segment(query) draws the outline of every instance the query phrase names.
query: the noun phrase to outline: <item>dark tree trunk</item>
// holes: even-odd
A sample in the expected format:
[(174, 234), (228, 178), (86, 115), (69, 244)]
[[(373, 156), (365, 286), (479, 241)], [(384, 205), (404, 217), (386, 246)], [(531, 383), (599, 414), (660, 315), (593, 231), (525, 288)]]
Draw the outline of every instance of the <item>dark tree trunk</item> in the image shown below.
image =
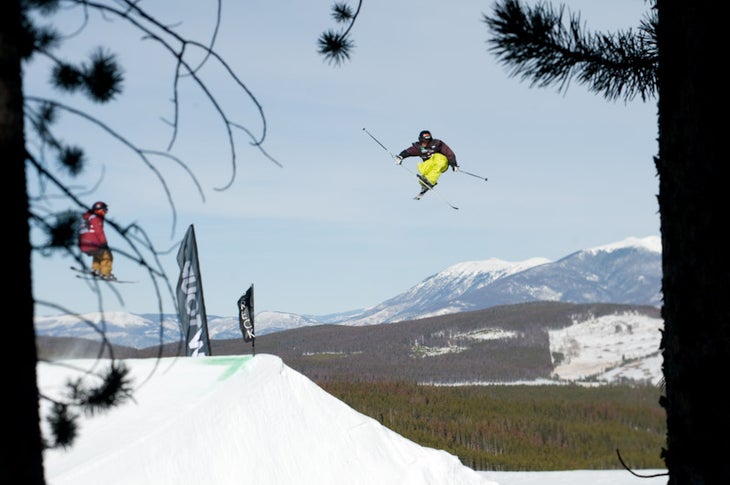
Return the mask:
[(21, 62), (18, 43), (21, 29), (20, 0), (4, 0), (0, 20), (0, 150), (4, 165), (4, 178), (3, 189), (10, 204), (2, 217), (6, 222), (4, 229), (5, 264), (10, 265), (10, 271), (6, 272), (6, 312), (3, 322), (3, 387), (4, 391), (3, 426), (4, 451), (0, 455), (0, 483), (45, 484), (44, 477), (39, 420), (39, 405), (36, 375), (36, 351), (34, 329), (34, 312), (31, 279), (31, 254), (26, 186), (23, 100), (21, 78)]
[(720, 3), (708, 0), (658, 0), (659, 24), (658, 36), (659, 60), (659, 152), (657, 167), (660, 182), (659, 201), (663, 253), (663, 315), (665, 326), (662, 342), (665, 395), (662, 402), (667, 414), (667, 447), (663, 456), (669, 472), (669, 485), (705, 485), (730, 483), (730, 412), (723, 390), (730, 365), (730, 283), (729, 247), (724, 225), (728, 222), (727, 166), (726, 141), (721, 144), (720, 126), (726, 132), (724, 115), (727, 87), (719, 70), (727, 58), (727, 42), (723, 25), (727, 20), (717, 11)]

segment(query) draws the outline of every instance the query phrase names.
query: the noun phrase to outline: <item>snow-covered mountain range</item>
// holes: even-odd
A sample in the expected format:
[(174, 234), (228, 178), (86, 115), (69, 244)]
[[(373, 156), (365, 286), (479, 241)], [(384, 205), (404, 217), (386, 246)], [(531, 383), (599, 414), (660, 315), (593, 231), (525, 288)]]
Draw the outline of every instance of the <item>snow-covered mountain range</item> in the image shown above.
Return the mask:
[[(575, 303), (614, 303), (659, 306), (661, 302), (661, 241), (657, 235), (643, 238), (630, 237), (622, 241), (575, 252), (554, 262), (538, 257), (519, 262), (508, 262), (493, 258), (487, 260), (458, 263), (425, 279), (407, 291), (370, 308), (319, 316), (270, 311), (256, 313), (254, 320), (257, 335), (313, 325), (332, 324), (359, 326), (397, 322), (488, 308), (499, 305), (537, 301), (557, 301)], [(100, 335), (91, 323), (105, 330), (107, 338), (114, 344), (143, 348), (181, 339), (177, 314), (160, 315), (156, 314), (134, 314), (123, 312), (108, 312), (79, 315), (41, 316), (36, 318), (35, 327), (37, 335), (84, 338), (98, 340)], [(210, 339), (230, 339), (241, 338), (237, 317), (207, 316)]]
[(531, 301), (558, 301), (576, 303), (620, 303), (659, 306), (661, 299), (661, 245), (659, 237), (648, 237), (643, 239), (629, 238), (620, 242), (576, 252), (554, 262), (541, 258), (533, 258), (519, 262), (508, 262), (493, 258), (483, 261), (459, 263), (429, 277), (406, 292), (396, 296), (357, 315), (349, 315), (345, 323), (349, 325), (364, 325), (402, 321), (487, 308), (498, 305), (520, 303)]

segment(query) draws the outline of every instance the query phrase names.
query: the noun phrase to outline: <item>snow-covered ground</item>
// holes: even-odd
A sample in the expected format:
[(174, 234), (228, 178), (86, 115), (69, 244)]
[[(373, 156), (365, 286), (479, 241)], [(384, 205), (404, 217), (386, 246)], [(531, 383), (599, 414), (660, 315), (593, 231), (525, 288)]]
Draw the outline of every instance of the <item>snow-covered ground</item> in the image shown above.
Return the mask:
[[(269, 355), (254, 356), (150, 359), (128, 360), (135, 380), (142, 385), (134, 392), (134, 401), (103, 415), (84, 419), (77, 443), (67, 451), (48, 451), (45, 456), (46, 474), (50, 485), (185, 484), (356, 484), (490, 484), (488, 480), (461, 464), (457, 457), (443, 451), (423, 447), (399, 435), (333, 397), (301, 374), (289, 368), (277, 357)], [(39, 363), (39, 382), (44, 395), (59, 392), (70, 373), (69, 367)], [(81, 368), (88, 368), (94, 361), (65, 361)]]
[[(236, 356), (126, 360), (135, 383), (134, 400), (105, 414), (82, 418), (78, 441), (67, 450), (50, 450), (45, 453), (45, 468), (48, 485), (129, 485), (246, 484), (263, 485), (352, 484), (375, 485), (585, 485), (658, 485), (666, 482), (666, 477), (642, 479), (623, 471), (507, 472), (477, 472), (461, 464), (457, 457), (444, 451), (423, 447), (399, 435), (333, 397), (304, 376), (285, 365), (277, 356), (261, 354), (256, 356)], [(38, 363), (39, 384), (43, 394), (58, 397), (68, 379), (93, 366), (93, 360), (72, 360), (54, 364)], [(643, 471), (648, 474), (662, 471)]]
[(665, 485), (669, 479), (665, 476), (654, 476), (666, 474), (666, 470), (640, 470), (637, 474), (648, 477), (644, 478), (635, 476), (627, 471), (619, 470), (576, 470), (572, 471), (532, 472), (480, 472), (481, 475), (490, 480), (496, 481), (501, 485)]
[(663, 325), (663, 319), (632, 313), (605, 316), (576, 322), (571, 326), (549, 332), (550, 351), (556, 366), (552, 376), (565, 380), (572, 381), (589, 379), (595, 381), (615, 382), (624, 379), (636, 381), (644, 381), (656, 384), (661, 380), (661, 357), (659, 347)]

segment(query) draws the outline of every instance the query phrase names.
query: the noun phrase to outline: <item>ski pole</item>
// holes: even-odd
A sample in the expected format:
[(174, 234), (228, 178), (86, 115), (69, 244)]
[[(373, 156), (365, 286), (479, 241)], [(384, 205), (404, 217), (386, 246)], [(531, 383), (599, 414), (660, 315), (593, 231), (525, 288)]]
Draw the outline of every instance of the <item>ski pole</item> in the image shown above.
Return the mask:
[(467, 171), (462, 170), (460, 167), (458, 170), (459, 173), (463, 173), (474, 177), (482, 179), (485, 181), (489, 180), (488, 179), (479, 175), (474, 174)]
[(379, 145), (387, 152), (390, 154), (391, 158), (395, 159), (395, 156), (378, 140), (365, 128), (363, 128), (363, 132), (364, 131)]

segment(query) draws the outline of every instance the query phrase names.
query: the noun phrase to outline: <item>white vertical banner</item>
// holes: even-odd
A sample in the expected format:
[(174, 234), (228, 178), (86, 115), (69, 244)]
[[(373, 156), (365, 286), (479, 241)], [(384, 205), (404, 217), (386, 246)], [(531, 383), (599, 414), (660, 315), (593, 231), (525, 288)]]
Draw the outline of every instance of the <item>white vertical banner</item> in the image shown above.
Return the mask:
[(191, 224), (188, 229), (177, 254), (177, 261), (180, 268), (180, 274), (177, 287), (177, 297), (178, 313), (183, 337), (185, 341), (187, 356), (203, 356), (211, 354), (202, 284), (199, 265), (196, 239), (193, 225)]

